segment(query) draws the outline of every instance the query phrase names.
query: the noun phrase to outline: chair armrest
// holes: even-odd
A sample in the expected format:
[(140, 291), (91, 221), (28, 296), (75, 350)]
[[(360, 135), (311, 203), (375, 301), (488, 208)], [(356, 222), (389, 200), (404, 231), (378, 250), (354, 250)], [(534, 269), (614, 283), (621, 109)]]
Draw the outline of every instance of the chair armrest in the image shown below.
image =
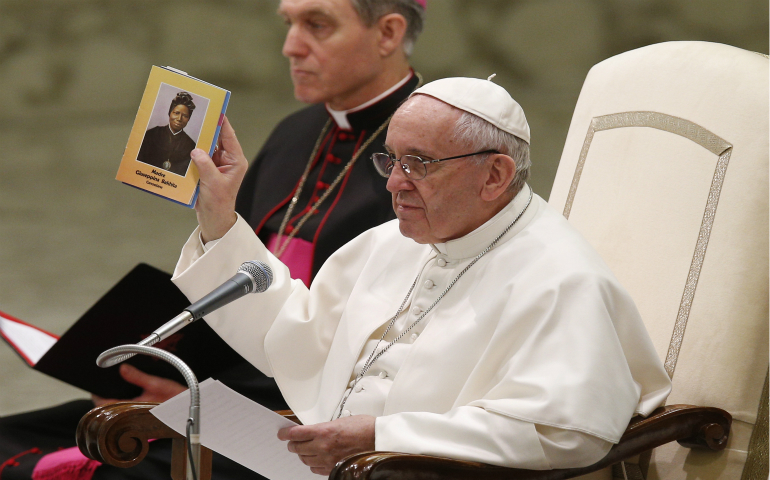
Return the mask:
[(111, 465), (126, 468), (138, 464), (149, 451), (148, 439), (183, 438), (182, 436), (158, 420), (149, 411), (158, 403), (127, 403), (121, 402), (93, 408), (81, 419), (77, 429), (76, 438), (79, 449), (86, 457)]
[[(172, 439), (172, 452), (170, 477), (174, 480), (186, 480), (187, 449), (186, 439), (152, 415), (150, 411), (158, 403), (139, 403), (121, 402), (94, 408), (80, 420), (76, 434), (76, 438), (79, 449), (87, 457), (108, 465), (124, 468), (131, 467), (141, 462), (149, 451), (149, 440), (154, 439)], [(201, 446), (199, 480), (210, 480), (212, 465), (212, 450)]]
[[(149, 452), (149, 439), (173, 439), (171, 475), (173, 479), (184, 479), (186, 457), (185, 438), (156, 418), (150, 411), (158, 403), (142, 403), (120, 402), (94, 408), (81, 418), (77, 429), (76, 440), (80, 451), (87, 457), (109, 465), (124, 468), (131, 467), (141, 462)], [(212, 451), (202, 446), (201, 451), (201, 471), (199, 475), (200, 480), (210, 479), (211, 471)], [(295, 422), (300, 423), (291, 410), (285, 410), (276, 412)]]
[(672, 405), (656, 409), (648, 418), (633, 418), (621, 439), (602, 460), (588, 467), (540, 471), (517, 469), (431, 456), (385, 452), (367, 452), (350, 456), (337, 464), (329, 478), (335, 480), (434, 480), (439, 478), (457, 480), (563, 480), (596, 471), (674, 440), (687, 447), (708, 448), (715, 451), (722, 450), (726, 445), (731, 423), (731, 416), (722, 409), (684, 405)]
[(294, 414), (292, 410), (278, 410), (274, 412), (280, 415), (281, 415), (289, 420), (290, 420), (299, 425), (303, 424), (302, 423), (295, 414)]

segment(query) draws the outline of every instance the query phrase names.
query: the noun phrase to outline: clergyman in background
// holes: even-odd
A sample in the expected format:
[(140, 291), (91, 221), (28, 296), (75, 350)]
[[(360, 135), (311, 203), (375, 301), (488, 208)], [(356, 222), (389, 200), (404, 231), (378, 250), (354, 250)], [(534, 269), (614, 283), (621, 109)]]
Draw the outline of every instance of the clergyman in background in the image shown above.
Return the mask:
[[(292, 275), (309, 284), (326, 258), (340, 246), (367, 229), (394, 218), (384, 179), (378, 175), (368, 158), (384, 144), (387, 123), (394, 111), (421, 82), (408, 60), (425, 20), (425, 0), (282, 0), (278, 11), (288, 28), (282, 53), (289, 59), (296, 98), (311, 105), (281, 121), (256, 157), (237, 196), (238, 210), (260, 237), (273, 243), (273, 249), (292, 269)], [(91, 400), (80, 400), (49, 409), (0, 418), (0, 462), (37, 447), (37, 451), (18, 458), (18, 465), (3, 469), (3, 478), (29, 479), (42, 454), (73, 446), (76, 423), (94, 405)], [(84, 478), (104, 479), (167, 478), (170, 467), (170, 442), (155, 441), (143, 463), (126, 470), (92, 463), (68, 448)], [(216, 377), (231, 387), (272, 409), (288, 408), (274, 382), (245, 361)], [(151, 376), (124, 364), (120, 370), (124, 378), (145, 390), (135, 401), (162, 402), (187, 388), (173, 381)], [(262, 478), (221, 456), (214, 455), (214, 478)]]

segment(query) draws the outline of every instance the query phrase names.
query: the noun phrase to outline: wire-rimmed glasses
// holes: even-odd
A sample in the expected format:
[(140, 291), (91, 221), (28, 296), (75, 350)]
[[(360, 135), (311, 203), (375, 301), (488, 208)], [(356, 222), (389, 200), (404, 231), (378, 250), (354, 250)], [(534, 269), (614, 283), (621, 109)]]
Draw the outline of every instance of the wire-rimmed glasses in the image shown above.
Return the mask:
[(420, 180), (426, 177), (427, 173), (427, 164), (437, 163), (443, 161), (490, 153), (500, 153), (495, 150), (485, 150), (483, 151), (434, 160), (424, 160), (418, 156), (414, 155), (405, 155), (398, 159), (391, 153), (374, 153), (371, 157), (375, 167), (379, 174), (387, 178), (390, 176), (396, 162), (400, 163), (402, 169), (406, 176), (412, 180)]

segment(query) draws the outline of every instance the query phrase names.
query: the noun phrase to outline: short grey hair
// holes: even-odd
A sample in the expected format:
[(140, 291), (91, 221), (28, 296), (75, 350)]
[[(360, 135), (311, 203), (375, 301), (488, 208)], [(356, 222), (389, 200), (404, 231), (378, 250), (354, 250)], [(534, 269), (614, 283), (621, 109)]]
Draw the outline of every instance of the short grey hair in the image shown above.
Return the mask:
[(405, 18), (407, 26), (403, 42), (403, 48), (406, 55), (410, 57), (417, 39), (422, 31), (425, 20), (425, 10), (414, 0), (350, 0), (352, 5), (365, 25), (370, 27), (383, 16), (388, 14), (395, 13), (400, 14)]
[[(455, 138), (469, 147), (471, 151), (495, 150), (500, 153), (509, 156), (514, 160), (516, 168), (515, 176), (507, 190), (511, 194), (516, 195), (524, 186), (529, 177), (531, 164), (529, 143), (520, 138), (502, 130), (485, 120), (464, 110), (455, 125), (453, 134)], [(473, 158), (480, 165), (489, 155), (481, 155)]]

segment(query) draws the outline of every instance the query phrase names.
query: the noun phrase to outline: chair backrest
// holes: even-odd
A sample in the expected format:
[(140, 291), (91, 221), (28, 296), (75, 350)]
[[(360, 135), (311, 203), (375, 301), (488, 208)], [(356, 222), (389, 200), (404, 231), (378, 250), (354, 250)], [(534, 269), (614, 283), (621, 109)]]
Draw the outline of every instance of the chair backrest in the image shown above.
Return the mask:
[(578, 100), (549, 201), (594, 245), (633, 296), (674, 385), (668, 402), (720, 407), (731, 413), (734, 420), (728, 449), (718, 454), (697, 452), (671, 444), (657, 449), (641, 464), (649, 479), (737, 479), (763, 469), (767, 477), (768, 270), (768, 56), (720, 44), (701, 42), (667, 42), (630, 51), (601, 62), (590, 70)]

